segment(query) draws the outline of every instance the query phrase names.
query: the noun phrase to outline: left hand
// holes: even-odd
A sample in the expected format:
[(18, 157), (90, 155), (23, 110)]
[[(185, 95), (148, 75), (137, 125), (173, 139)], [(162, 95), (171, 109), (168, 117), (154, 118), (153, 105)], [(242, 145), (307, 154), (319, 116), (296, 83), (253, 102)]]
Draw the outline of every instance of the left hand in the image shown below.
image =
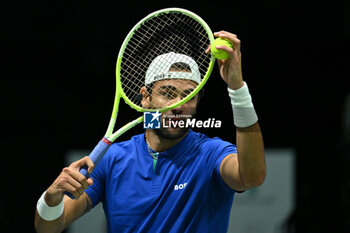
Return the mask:
[[(217, 46), (216, 48), (226, 51), (229, 55), (229, 58), (225, 60), (221, 60), (217, 59), (219, 67), (221, 77), (227, 84), (230, 89), (236, 90), (244, 85), (243, 81), (241, 65), (240, 41), (235, 34), (230, 33), (225, 31), (221, 31), (213, 33), (217, 37), (225, 38), (231, 41), (233, 45), (233, 49), (226, 46)], [(210, 51), (210, 45), (206, 52), (209, 53)]]

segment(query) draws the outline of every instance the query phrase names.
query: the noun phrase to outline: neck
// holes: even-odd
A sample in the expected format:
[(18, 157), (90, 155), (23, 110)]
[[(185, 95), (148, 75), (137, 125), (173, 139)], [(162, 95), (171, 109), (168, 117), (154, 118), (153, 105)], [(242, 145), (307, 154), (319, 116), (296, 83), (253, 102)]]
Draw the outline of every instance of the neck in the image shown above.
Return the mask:
[(162, 137), (156, 133), (155, 133), (153, 129), (147, 129), (145, 134), (146, 136), (146, 140), (149, 145), (153, 150), (157, 152), (161, 152), (166, 150), (170, 148), (182, 140), (187, 135), (189, 131), (186, 132), (182, 137), (175, 139), (167, 139)]

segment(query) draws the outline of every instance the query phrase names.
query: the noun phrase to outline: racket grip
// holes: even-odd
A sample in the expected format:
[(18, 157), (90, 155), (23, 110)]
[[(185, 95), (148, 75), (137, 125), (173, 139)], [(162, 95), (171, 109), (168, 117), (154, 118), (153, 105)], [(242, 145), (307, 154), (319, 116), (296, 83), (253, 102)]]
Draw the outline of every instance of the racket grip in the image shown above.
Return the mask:
[[(111, 140), (110, 142), (105, 136), (95, 147), (89, 156), (92, 161), (96, 167), (106, 153), (108, 149), (111, 144)], [(88, 168), (87, 166), (83, 166), (80, 170), (80, 173), (84, 175), (87, 179), (89, 177)], [(63, 192), (72, 199), (76, 199), (74, 197), (71, 193), (66, 191), (67, 192)]]

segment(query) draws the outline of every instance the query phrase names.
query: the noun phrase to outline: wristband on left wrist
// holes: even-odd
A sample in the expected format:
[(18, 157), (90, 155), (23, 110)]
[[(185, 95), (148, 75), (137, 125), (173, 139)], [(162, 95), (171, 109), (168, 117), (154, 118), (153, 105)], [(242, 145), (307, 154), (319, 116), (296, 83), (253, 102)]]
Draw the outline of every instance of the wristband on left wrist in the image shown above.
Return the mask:
[(50, 206), (45, 202), (45, 198), (46, 190), (41, 196), (37, 203), (37, 210), (40, 217), (47, 221), (51, 221), (55, 220), (60, 217), (63, 213), (64, 209), (64, 198), (58, 205), (54, 206)]

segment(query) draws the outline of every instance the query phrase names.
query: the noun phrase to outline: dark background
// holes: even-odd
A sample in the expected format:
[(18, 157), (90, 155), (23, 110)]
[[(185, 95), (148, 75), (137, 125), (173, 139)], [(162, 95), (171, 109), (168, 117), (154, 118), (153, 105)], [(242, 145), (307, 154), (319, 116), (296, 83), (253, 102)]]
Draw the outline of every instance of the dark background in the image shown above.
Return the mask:
[[(349, 91), (348, 77), (350, 26), (350, 2), (343, 0), (325, 4), (318, 1), (297, 0), (292, 2), (272, 0), (254, 1), (216, 1), (208, 2), (196, 1), (116, 1), (109, 3), (98, 1), (13, 1), (1, 5), (1, 45), (2, 65), (1, 80), (2, 154), (1, 173), (0, 232), (34, 231), (33, 222), (36, 202), (40, 195), (53, 181), (64, 166), (64, 154), (71, 149), (91, 149), (105, 133), (111, 113), (115, 89), (114, 76), (117, 53), (124, 38), (130, 29), (142, 18), (153, 11), (167, 7), (182, 7), (199, 14), (215, 32), (223, 29), (237, 34), (242, 43), (242, 59), (244, 80), (248, 83), (260, 121), (266, 147), (292, 147), (297, 153), (296, 211), (286, 220), (286, 229), (295, 229), (288, 232), (350, 232), (349, 149), (349, 141), (345, 134), (343, 112), (346, 95)], [(199, 115), (223, 120), (223, 129), (200, 130), (210, 136), (217, 136), (234, 143), (232, 116), (225, 85), (220, 78), (216, 66), (206, 88), (206, 94), (199, 107)], [(122, 103), (117, 127), (139, 115)], [(121, 140), (127, 139), (132, 135), (143, 131), (140, 126), (123, 136)]]

